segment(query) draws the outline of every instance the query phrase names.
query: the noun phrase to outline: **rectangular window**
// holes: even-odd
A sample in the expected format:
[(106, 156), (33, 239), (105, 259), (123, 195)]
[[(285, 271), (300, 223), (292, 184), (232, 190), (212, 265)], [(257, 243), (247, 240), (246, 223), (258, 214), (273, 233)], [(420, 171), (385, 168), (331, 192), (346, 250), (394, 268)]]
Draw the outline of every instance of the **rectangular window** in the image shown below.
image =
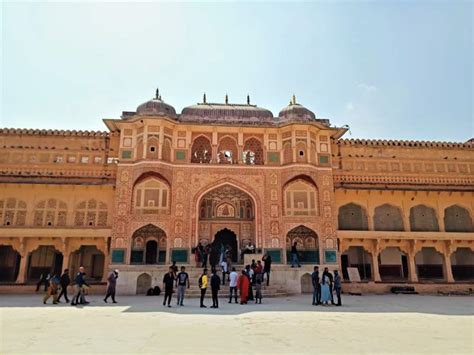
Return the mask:
[(72, 155), (69, 155), (67, 158), (67, 162), (70, 163), (75, 163), (76, 161), (76, 156)]
[(89, 163), (89, 157), (87, 156), (81, 156), (81, 163), (85, 164)]
[(112, 263), (117, 264), (124, 263), (125, 259), (125, 250), (123, 249), (116, 249), (112, 250)]
[(63, 156), (59, 155), (57, 156), (55, 156), (53, 160), (54, 163), (62, 163), (63, 161)]
[(319, 163), (323, 165), (324, 163), (324, 165), (329, 164), (329, 156), (327, 155), (319, 155)]
[(95, 156), (94, 159), (94, 164), (98, 164), (102, 163), (102, 157), (98, 156)]

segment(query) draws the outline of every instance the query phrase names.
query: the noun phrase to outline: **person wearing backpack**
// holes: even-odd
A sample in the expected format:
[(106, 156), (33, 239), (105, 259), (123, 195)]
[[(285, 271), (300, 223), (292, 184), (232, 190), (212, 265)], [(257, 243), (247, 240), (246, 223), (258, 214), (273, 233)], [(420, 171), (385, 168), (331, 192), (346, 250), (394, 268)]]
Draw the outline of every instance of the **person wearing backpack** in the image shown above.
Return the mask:
[(208, 277), (207, 272), (209, 271), (205, 268), (203, 271), (203, 272), (198, 281), (198, 284), (201, 291), (200, 303), (200, 307), (203, 308), (207, 308), (204, 304), (204, 299), (206, 292), (208, 284)]
[(57, 298), (57, 291), (60, 284), (60, 279), (55, 273), (50, 279), (48, 290), (43, 299), (43, 302), (45, 305), (47, 301), (52, 295), (53, 299), (53, 304), (57, 304), (58, 303)]

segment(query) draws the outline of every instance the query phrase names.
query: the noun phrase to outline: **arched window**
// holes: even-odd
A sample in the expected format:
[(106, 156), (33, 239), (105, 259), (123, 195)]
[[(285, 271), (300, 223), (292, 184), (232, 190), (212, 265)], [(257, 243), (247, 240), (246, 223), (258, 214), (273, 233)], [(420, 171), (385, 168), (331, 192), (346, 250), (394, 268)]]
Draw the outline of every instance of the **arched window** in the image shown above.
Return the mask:
[(158, 153), (159, 141), (158, 137), (154, 136), (148, 136), (147, 143), (147, 151), (146, 156), (147, 154), (147, 159), (157, 159), (158, 157)]
[(171, 141), (169, 138), (165, 138), (163, 143), (162, 152), (162, 160), (165, 161), (170, 162), (171, 160), (171, 152), (172, 148), (171, 147)]
[(338, 219), (338, 230), (368, 230), (368, 221), (366, 211), (359, 205), (353, 203), (349, 203), (339, 208)]
[(301, 141), (297, 143), (296, 148), (296, 159), (298, 163), (303, 163), (307, 162), (307, 150), (306, 143)]
[(87, 201), (83, 201), (76, 206), (74, 218), (74, 222), (76, 226), (107, 226), (107, 215), (108, 213), (106, 204), (102, 202), (91, 199)]
[(199, 136), (199, 137), (195, 139), (192, 146), (191, 163), (210, 163), (212, 156), (212, 148), (209, 139), (203, 136)]
[(263, 150), (261, 142), (255, 138), (250, 138), (244, 143), (243, 154), (243, 160), (245, 164), (250, 165), (263, 165)]
[(0, 220), (4, 226), (16, 225), (17, 226), (24, 226), (26, 221), (27, 206), (25, 202), (18, 200), (14, 198), (9, 198), (5, 200), (0, 200)]
[(293, 151), (292, 146), (290, 141), (287, 141), (287, 142), (283, 144), (283, 164), (288, 164), (292, 163), (293, 159)]
[(44, 200), (38, 203), (36, 206), (34, 214), (34, 226), (66, 226), (67, 210), (67, 206), (65, 202), (59, 201), (55, 199), (47, 199), (49, 200)]
[(381, 231), (403, 231), (404, 229), (403, 220), (401, 210), (397, 207), (389, 204), (385, 204), (375, 208), (374, 219), (374, 229)]
[(285, 215), (290, 216), (313, 216), (317, 214), (316, 203), (317, 191), (315, 186), (301, 179), (298, 179), (288, 184), (285, 190), (284, 197)]
[(292, 246), (296, 241), (297, 245), (298, 251), (300, 255), (300, 263), (319, 263), (319, 251), (318, 253), (319, 246), (318, 237), (316, 233), (311, 229), (305, 226), (301, 225), (294, 228), (288, 232), (286, 237), (287, 259), (290, 264), (291, 257), (290, 252)]
[(148, 224), (135, 231), (132, 236), (132, 245), (131, 258), (130, 262), (133, 264), (154, 264), (165, 261), (166, 255), (166, 248), (167, 240), (165, 232), (160, 228), (152, 224)]
[(418, 205), (410, 208), (410, 227), (411, 231), (439, 231), (439, 226), (436, 214), (434, 209), (425, 205)]
[(234, 139), (230, 137), (223, 137), (219, 143), (218, 150), (218, 162), (221, 164), (232, 164), (236, 163), (237, 159), (237, 153), (238, 151), (236, 143)]
[(446, 232), (473, 232), (474, 230), (471, 216), (468, 210), (458, 205), (454, 205), (445, 209), (444, 219), (445, 229)]
[(135, 186), (134, 197), (134, 209), (136, 213), (143, 214), (165, 214), (169, 213), (169, 197), (170, 197), (168, 185), (161, 181), (155, 178), (150, 178), (141, 182)]

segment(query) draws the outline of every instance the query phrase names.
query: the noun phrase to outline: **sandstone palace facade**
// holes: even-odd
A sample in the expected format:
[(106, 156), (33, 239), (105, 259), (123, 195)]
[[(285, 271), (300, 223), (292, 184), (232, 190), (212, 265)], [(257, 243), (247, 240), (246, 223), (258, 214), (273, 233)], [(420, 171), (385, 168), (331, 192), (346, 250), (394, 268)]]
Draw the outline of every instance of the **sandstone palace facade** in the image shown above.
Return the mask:
[[(294, 99), (275, 118), (271, 111), (250, 104), (212, 103), (204, 102), (184, 108), (179, 114), (156, 93), (156, 97), (139, 106), (135, 112), (123, 112), (121, 119), (104, 119), (108, 132), (13, 129), (0, 129), (0, 290), (30, 290), (43, 272), (60, 272), (68, 266), (72, 275), (83, 264), (90, 278), (100, 284), (110, 269), (121, 269), (119, 292), (140, 293), (152, 284), (160, 284), (162, 270), (173, 261), (194, 266), (193, 248), (199, 243), (221, 242), (232, 246), (236, 263), (239, 250), (250, 241), (255, 245), (258, 253), (266, 252), (272, 255), (275, 267), (275, 281), (291, 292), (306, 291), (310, 271), (315, 264), (341, 270), (347, 280), (346, 267), (357, 267), (362, 281), (358, 286), (368, 290), (385, 291), (393, 284), (415, 284), (420, 290), (471, 287), (474, 277), (474, 142), (456, 143), (342, 139), (348, 128), (332, 126), (328, 119), (321, 119)], [(301, 269), (289, 269), (289, 247), (294, 241), (298, 242), (303, 265)]]

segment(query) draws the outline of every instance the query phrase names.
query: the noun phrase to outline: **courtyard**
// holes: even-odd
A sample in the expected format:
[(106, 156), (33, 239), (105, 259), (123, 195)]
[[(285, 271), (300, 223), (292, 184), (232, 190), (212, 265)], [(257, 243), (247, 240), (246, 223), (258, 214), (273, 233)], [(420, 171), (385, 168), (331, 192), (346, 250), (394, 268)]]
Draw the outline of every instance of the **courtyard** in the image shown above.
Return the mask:
[(259, 354), (263, 353), (296, 354), (334, 353), (342, 354), (367, 353), (372, 354), (393, 353), (416, 354), (422, 353), (437, 354), (473, 354), (473, 343), (474, 298), (469, 296), (379, 295), (345, 296), (343, 307), (327, 306), (311, 306), (310, 295), (263, 299), (263, 305), (250, 304), (246, 306), (228, 304), (226, 299), (220, 299), (220, 309), (199, 309), (197, 298), (185, 299), (185, 307), (164, 308), (161, 303), (163, 297), (129, 296), (118, 297), (118, 305), (104, 304), (100, 295), (89, 296), (90, 305), (83, 307), (73, 307), (67, 304), (54, 305), (42, 305), (41, 295), (1, 295), (0, 300), (0, 354), (102, 353), (139, 354), (145, 353), (216, 354)]

